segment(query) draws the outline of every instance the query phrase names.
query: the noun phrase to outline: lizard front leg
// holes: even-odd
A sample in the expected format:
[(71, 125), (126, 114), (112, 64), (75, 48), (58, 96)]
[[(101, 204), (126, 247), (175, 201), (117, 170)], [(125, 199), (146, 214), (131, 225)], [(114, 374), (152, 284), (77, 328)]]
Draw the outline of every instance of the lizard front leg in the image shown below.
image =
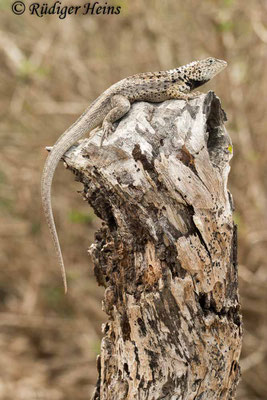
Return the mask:
[(191, 100), (189, 99), (193, 99), (197, 97), (198, 97), (203, 94), (202, 92), (198, 91), (193, 91), (195, 92), (190, 92), (188, 95), (188, 99)]
[(108, 113), (104, 119), (103, 122), (102, 126), (103, 130), (103, 135), (101, 139), (100, 147), (101, 147), (105, 138), (114, 131), (113, 122), (114, 122), (123, 117), (129, 110), (131, 106), (131, 104), (127, 97), (126, 97), (122, 95), (114, 95), (111, 100), (111, 106), (112, 108)]
[(187, 101), (188, 100), (193, 99), (197, 97), (203, 93), (197, 91), (195, 92), (189, 92), (189, 87), (185, 84), (177, 83), (172, 85), (167, 89), (167, 94), (169, 99), (182, 99)]

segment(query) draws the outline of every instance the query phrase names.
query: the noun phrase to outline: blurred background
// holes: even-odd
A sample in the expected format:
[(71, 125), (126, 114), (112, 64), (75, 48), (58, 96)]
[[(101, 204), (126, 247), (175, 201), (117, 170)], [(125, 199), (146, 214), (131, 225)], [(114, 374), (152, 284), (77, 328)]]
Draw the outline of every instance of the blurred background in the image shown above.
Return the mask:
[(267, 173), (266, 169), (267, 147), (267, 119), (266, 104), (267, 82), (267, 0), (164, 0), (108, 1), (108, 5), (122, 6), (120, 15), (69, 16), (61, 21), (56, 15), (39, 18), (28, 13), (18, 17), (12, 13), (10, 0), (0, 0), (0, 82), (1, 104), (0, 149), (1, 154), (0, 179), (1, 250), (0, 255), (0, 399), (9, 400), (41, 399), (58, 400), (88, 400), (96, 382), (95, 359), (100, 350), (101, 326), (106, 317), (101, 310), (102, 288), (97, 287), (93, 272), (93, 267), (87, 251), (101, 222), (77, 192), (82, 188), (61, 164), (57, 170), (53, 187), (53, 206), (67, 270), (69, 285), (68, 296), (64, 295), (60, 272), (40, 205), (40, 178), (46, 155), (45, 146), (52, 145), (60, 135), (100, 93), (113, 83), (125, 77), (138, 72), (171, 69), (196, 59), (212, 56), (226, 60), (230, 66), (201, 91), (214, 90), (221, 99), (228, 118), (226, 125), (234, 143), (234, 157), (232, 161), (229, 186), (235, 201), (235, 219), (239, 229), (239, 268), (240, 292), (244, 322), (244, 337), (242, 357), (242, 379), (238, 391), (238, 400), (267, 399), (267, 279), (266, 250), (267, 244), (266, 205)]

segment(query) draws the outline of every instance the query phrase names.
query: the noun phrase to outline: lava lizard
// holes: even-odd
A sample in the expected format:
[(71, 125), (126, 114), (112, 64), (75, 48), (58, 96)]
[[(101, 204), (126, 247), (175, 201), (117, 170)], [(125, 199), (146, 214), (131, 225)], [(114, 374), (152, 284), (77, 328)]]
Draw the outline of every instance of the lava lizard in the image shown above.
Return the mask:
[(65, 294), (67, 291), (67, 283), (65, 269), (61, 250), (56, 229), (52, 210), (51, 199), (51, 189), (54, 173), (58, 163), (66, 151), (87, 132), (91, 131), (102, 124), (103, 132), (100, 144), (102, 147), (103, 140), (114, 130), (113, 123), (123, 117), (129, 110), (133, 102), (137, 101), (160, 102), (171, 99), (183, 99), (187, 100), (198, 96), (200, 92), (190, 93), (194, 89), (206, 83), (226, 67), (227, 63), (225, 61), (209, 57), (203, 60), (195, 61), (181, 67), (165, 71), (140, 73), (121, 80), (110, 87), (94, 101), (76, 121), (75, 123), (62, 134), (51, 149), (44, 167), (41, 183), (41, 190), (42, 204), (49, 229), (51, 233), (60, 267), (64, 284)]

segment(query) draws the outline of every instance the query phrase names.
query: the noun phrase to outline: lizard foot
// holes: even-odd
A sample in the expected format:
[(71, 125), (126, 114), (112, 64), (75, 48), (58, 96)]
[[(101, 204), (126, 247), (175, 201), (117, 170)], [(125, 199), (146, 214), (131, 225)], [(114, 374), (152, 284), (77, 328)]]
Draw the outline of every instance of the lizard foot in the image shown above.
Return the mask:
[(191, 100), (195, 99), (196, 98), (201, 95), (202, 95), (202, 93), (198, 91), (195, 92), (186, 94), (185, 94), (183, 98), (186, 102), (188, 105), (188, 101)]
[(188, 96), (188, 100), (190, 100), (196, 98), (201, 95), (204, 94), (199, 91), (195, 91), (195, 92), (189, 94)]
[(100, 146), (101, 148), (104, 141), (111, 133), (115, 131), (115, 128), (112, 123), (108, 122), (109, 121), (104, 121), (102, 126), (103, 130), (103, 133), (100, 144)]

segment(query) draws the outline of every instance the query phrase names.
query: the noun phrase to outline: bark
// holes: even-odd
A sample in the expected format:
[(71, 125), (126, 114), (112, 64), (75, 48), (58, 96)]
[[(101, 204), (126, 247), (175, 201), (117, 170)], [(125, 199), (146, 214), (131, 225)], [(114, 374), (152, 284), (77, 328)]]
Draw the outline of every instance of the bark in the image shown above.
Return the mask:
[(227, 184), (232, 148), (231, 141), (224, 126), (226, 117), (219, 100), (212, 91), (188, 102), (173, 100), (158, 104), (141, 102), (134, 104), (130, 112), (116, 126), (116, 130), (99, 149), (100, 131), (91, 138), (84, 140), (65, 155), (65, 161), (84, 185), (84, 196), (105, 223), (96, 234), (95, 241), (90, 250), (98, 283), (106, 287), (103, 305), (109, 319), (103, 329), (104, 336), (98, 363), (99, 377), (93, 399), (98, 400), (118, 399), (143, 400), (175, 399), (198, 400), (234, 399), (240, 372), (239, 361), (242, 331), (239, 301), (238, 297), (236, 228), (232, 216), (233, 206)]

